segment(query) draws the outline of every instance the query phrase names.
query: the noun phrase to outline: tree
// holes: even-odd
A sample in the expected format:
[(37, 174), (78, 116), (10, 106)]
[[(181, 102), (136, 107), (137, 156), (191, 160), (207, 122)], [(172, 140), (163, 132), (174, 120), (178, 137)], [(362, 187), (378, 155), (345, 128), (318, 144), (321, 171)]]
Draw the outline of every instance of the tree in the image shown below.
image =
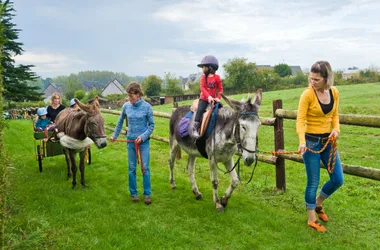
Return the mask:
[(64, 85), (67, 85), (63, 88), (64, 90), (64, 94), (66, 98), (67, 99), (69, 100), (73, 98), (76, 91), (79, 90), (84, 90), (84, 87), (82, 83), (80, 83), (78, 76), (75, 74), (70, 74), (70, 75), (67, 79), (67, 83)]
[(77, 90), (76, 92), (75, 90), (74, 97), (75, 98), (76, 98), (80, 100), (85, 96), (85, 92), (82, 90)]
[(2, 8), (2, 15), (0, 20), (2, 27), (2, 34), (4, 37), (4, 43), (2, 47), (2, 53), (1, 64), (3, 68), (3, 76), (2, 76), (4, 87), (4, 98), (8, 100), (8, 102), (13, 101), (20, 101), (29, 100), (34, 101), (41, 100), (42, 93), (38, 91), (40, 87), (36, 86), (29, 86), (26, 81), (35, 81), (38, 77), (31, 69), (34, 65), (15, 65), (14, 56), (21, 55), (23, 51), (22, 47), (23, 43), (17, 41), (18, 37), (18, 33), (22, 30), (16, 28), (16, 24), (12, 23), (12, 19), (15, 15), (15, 10), (12, 2), (8, 0), (4, 1), (0, 0), (0, 5)]
[(184, 93), (181, 87), (181, 81), (173, 75), (169, 74), (171, 73), (166, 73), (165, 76), (165, 80), (167, 88), (166, 89), (166, 94), (170, 96), (183, 95)]
[(223, 65), (225, 73), (225, 77), (223, 82), (223, 86), (226, 91), (239, 92), (249, 92), (254, 89), (258, 89), (259, 80), (258, 82), (259, 77), (256, 64), (251, 62), (247, 62), (247, 58), (235, 58), (229, 61)]
[(292, 75), (292, 71), (291, 67), (284, 63), (280, 63), (280, 64), (274, 66), (274, 70), (280, 77), (284, 77)]
[(280, 78), (273, 68), (262, 68), (258, 70), (259, 80), (258, 79), (259, 84), (256, 87), (264, 89), (264, 91), (267, 91), (274, 88), (280, 81)]
[(307, 85), (308, 81), (308, 76), (301, 71), (299, 69), (296, 73), (296, 76), (294, 78), (294, 84), (297, 85)]
[(86, 94), (82, 100), (83, 103), (85, 103), (89, 100), (97, 96), (100, 96), (101, 92), (102, 91), (95, 88), (94, 88), (92, 89)]
[(142, 80), (141, 85), (144, 92), (147, 96), (156, 96), (160, 94), (162, 81), (158, 76), (154, 75), (150, 75)]

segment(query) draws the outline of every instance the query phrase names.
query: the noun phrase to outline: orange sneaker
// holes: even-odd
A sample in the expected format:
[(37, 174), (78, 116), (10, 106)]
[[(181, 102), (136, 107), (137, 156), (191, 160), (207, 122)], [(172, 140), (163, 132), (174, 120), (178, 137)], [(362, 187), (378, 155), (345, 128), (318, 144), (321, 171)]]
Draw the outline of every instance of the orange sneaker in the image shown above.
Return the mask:
[(325, 213), (322, 207), (323, 206), (318, 206), (315, 208), (315, 212), (317, 213), (319, 219), (320, 219), (324, 222), (328, 222), (328, 217)]
[(319, 232), (327, 232), (327, 229), (316, 220), (317, 221), (312, 222), (308, 221), (308, 222), (309, 228), (310, 226), (313, 230), (317, 230)]

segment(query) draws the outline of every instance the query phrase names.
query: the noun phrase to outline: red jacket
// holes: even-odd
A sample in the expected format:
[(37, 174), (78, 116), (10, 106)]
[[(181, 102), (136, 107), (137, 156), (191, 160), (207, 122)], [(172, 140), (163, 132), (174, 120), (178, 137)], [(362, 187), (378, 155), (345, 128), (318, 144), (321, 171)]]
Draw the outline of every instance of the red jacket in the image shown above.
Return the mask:
[(223, 90), (222, 81), (219, 75), (215, 74), (212, 76), (207, 77), (207, 83), (206, 85), (205, 79), (205, 75), (202, 76), (200, 80), (200, 91), (201, 89), (200, 99), (206, 101), (208, 100), (208, 96), (212, 96), (214, 98), (218, 97), (217, 98), (221, 99), (221, 93), (223, 93)]

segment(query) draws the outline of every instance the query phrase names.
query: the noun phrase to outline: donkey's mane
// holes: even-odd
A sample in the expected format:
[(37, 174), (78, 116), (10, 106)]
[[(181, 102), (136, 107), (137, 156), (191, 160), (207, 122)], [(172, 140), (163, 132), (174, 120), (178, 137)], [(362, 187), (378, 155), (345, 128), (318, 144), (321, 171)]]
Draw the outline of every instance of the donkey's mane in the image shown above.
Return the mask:
[(224, 119), (228, 119), (232, 117), (234, 114), (235, 113), (233, 109), (227, 106), (223, 106), (219, 111), (218, 114), (218, 118)]

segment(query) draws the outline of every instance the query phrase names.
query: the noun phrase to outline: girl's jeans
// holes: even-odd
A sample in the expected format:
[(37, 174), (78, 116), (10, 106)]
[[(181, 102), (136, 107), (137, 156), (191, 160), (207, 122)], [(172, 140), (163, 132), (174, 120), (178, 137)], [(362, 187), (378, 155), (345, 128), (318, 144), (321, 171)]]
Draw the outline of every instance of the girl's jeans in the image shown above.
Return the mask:
[[(136, 178), (137, 159), (135, 146), (133, 142), (127, 142), (128, 156), (128, 166), (129, 184), (130, 196), (137, 196), (138, 194)], [(144, 191), (143, 196), (151, 196), (151, 192), (150, 171), (149, 165), (150, 159), (150, 140), (146, 140), (140, 144), (140, 148), (142, 156), (142, 161), (144, 168), (145, 172), (143, 175), (143, 185)], [(141, 166), (141, 161), (140, 164)]]
[[(315, 154), (309, 151), (307, 151), (302, 155), (305, 165), (307, 176), (307, 184), (305, 192), (305, 197), (306, 207), (308, 210), (312, 210), (316, 208), (316, 194), (318, 187), (320, 179), (320, 161), (321, 159), (326, 169), (327, 167), (330, 151), (331, 145), (330, 141), (328, 145), (323, 152), (319, 154)], [(327, 198), (336, 191), (339, 187), (343, 185), (344, 178), (340, 159), (338, 151), (336, 151), (336, 158), (335, 167), (333, 173), (329, 174), (330, 180), (325, 183), (321, 189), (320, 192), (321, 197)], [(311, 149), (315, 151), (319, 151), (324, 145), (322, 143), (308, 140), (306, 140), (306, 146)]]

